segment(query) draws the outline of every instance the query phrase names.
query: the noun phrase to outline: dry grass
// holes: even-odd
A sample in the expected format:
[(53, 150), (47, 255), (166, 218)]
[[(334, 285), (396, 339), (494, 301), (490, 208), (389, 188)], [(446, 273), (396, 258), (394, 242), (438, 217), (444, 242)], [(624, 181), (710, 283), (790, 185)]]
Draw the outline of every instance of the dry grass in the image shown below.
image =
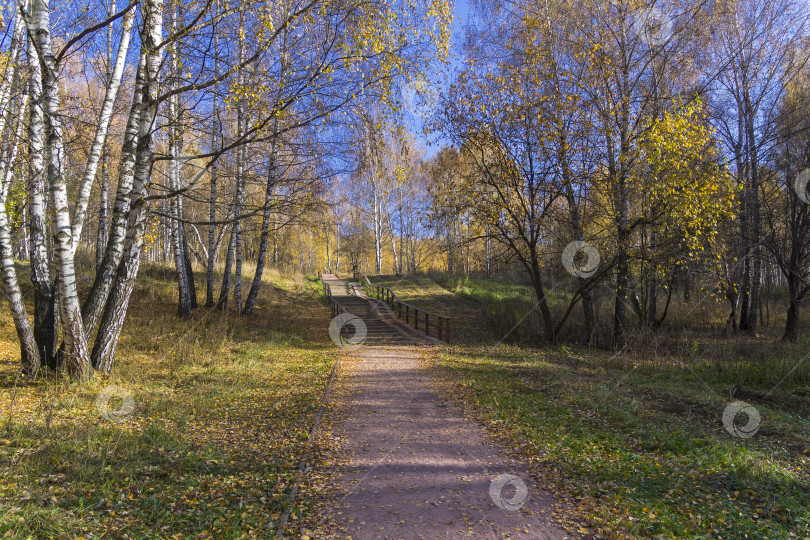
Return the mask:
[[(300, 276), (283, 276), (269, 269), (255, 314), (242, 319), (214, 310), (198, 309), (190, 321), (176, 318), (176, 291), (170, 266), (146, 265), (136, 287), (112, 377), (80, 385), (46, 376), (27, 384), (17, 378), (19, 349), (8, 312), (0, 315), (0, 485), (0, 535), (4, 538), (90, 537), (141, 538), (265, 538), (272, 534), (287, 503), (287, 496), (336, 354), (327, 333), (329, 318), (315, 283)], [(134, 410), (120, 424), (103, 418), (95, 403), (100, 391), (117, 385), (134, 398)], [(199, 298), (203, 298), (204, 277), (197, 275)], [(118, 409), (124, 401), (111, 399), (110, 409)], [(303, 509), (298, 503), (292, 512), (293, 522)]]

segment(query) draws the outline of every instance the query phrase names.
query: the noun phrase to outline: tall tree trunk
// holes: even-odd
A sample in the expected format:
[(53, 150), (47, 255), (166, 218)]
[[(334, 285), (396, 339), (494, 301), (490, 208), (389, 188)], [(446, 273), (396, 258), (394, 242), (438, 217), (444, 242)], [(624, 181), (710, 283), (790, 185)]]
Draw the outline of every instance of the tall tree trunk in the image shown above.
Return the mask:
[[(6, 204), (11, 178), (4, 175), (3, 181), (0, 187), (0, 263), (2, 270), (3, 288), (10, 307), (20, 346), (22, 371), (29, 376), (34, 376), (38, 371), (42, 363), (35, 338), (23, 300), (16, 273), (11, 234), (11, 225), (9, 221)], [(15, 10), (11, 50), (9, 57), (12, 61), (6, 62), (4, 77), (0, 83), (0, 136), (5, 133), (8, 125), (8, 137), (13, 137), (16, 132), (11, 129), (14, 111), (20, 116), (19, 125), (23, 126), (22, 117), (25, 107), (18, 111), (9, 110), (10, 98), (14, 85), (20, 81), (16, 74), (16, 64), (20, 63), (24, 34), (24, 26), (22, 16), (18, 9)], [(10, 171), (15, 166), (10, 154), (6, 165)], [(11, 143), (17, 145), (17, 141)]]
[[(243, 145), (237, 149), (237, 171), (235, 197), (234, 248), (234, 286), (233, 293), (235, 314), (241, 315), (243, 310), (242, 291), (243, 244), (242, 237), (242, 214), (245, 192), (245, 161), (247, 157), (247, 148)], [(244, 135), (247, 121), (244, 98), (240, 97), (237, 103), (237, 139), (241, 140)], [(238, 62), (241, 67), (244, 59), (244, 10), (240, 14), (240, 30), (239, 35)], [(239, 66), (237, 73), (237, 84), (241, 89), (245, 84), (244, 70)]]
[(738, 301), (740, 310), (739, 329), (746, 330), (748, 321), (748, 314), (750, 302), (750, 242), (749, 203), (750, 180), (748, 170), (748, 160), (743, 158), (743, 147), (747, 133), (744, 127), (744, 119), (742, 113), (738, 117), (738, 142), (735, 148), (735, 159), (737, 170), (738, 182), (742, 182), (742, 193), (740, 199), (739, 221), (741, 246), (741, 271), (740, 290), (738, 296)]
[(56, 293), (50, 270), (50, 258), (48, 250), (47, 210), (44, 146), (44, 113), (42, 106), (41, 68), (35, 47), (32, 43), (28, 49), (31, 76), (29, 85), (30, 97), (28, 132), (28, 162), (29, 166), (28, 183), (30, 246), (29, 251), (31, 280), (34, 286), (34, 333), (41, 361), (52, 369), (56, 369), (56, 353), (59, 324)]
[(400, 272), (404, 271), (406, 264), (404, 257), (404, 247), (405, 241), (404, 220), (403, 211), (404, 199), (403, 188), (401, 185), (398, 191), (399, 204), (398, 206), (399, 220), (399, 266)]
[(132, 101), (125, 130), (118, 173), (118, 182), (111, 220), (108, 242), (101, 265), (97, 272), (92, 288), (82, 307), (82, 315), (85, 326), (85, 331), (89, 334), (98, 323), (105, 308), (108, 296), (123, 255), (132, 196), (141, 123), (144, 116), (144, 90), (146, 83), (147, 55), (142, 46), (137, 69)]
[(325, 238), (324, 247), (325, 245), (326, 270), (329, 274), (333, 273), (332, 266), (331, 257), (330, 234), (330, 227), (327, 223), (323, 230)]
[(486, 277), (492, 277), (492, 251), (491, 238), (487, 230), (485, 241), (485, 248), (486, 270)]
[[(178, 193), (170, 198), (172, 219), (171, 223), (172, 241), (176, 274), (178, 283), (178, 316), (188, 318), (191, 314), (192, 304), (188, 269), (186, 264), (185, 233), (182, 198), (182, 194)], [(169, 98), (168, 128), (169, 146), (169, 181), (171, 190), (177, 192), (183, 188), (182, 167), (181, 156), (183, 152), (183, 140), (179, 97), (175, 94)], [(170, 61), (170, 86), (173, 90), (179, 85), (178, 80), (180, 72), (178, 43), (171, 46)], [(172, 33), (176, 33), (179, 25), (179, 2), (175, 0), (170, 7), (171, 27)]]
[(235, 204), (235, 221), (233, 226), (234, 234), (233, 242), (234, 246), (234, 285), (233, 289), (234, 307), (236, 315), (241, 315), (243, 310), (242, 295), (242, 280), (243, 250), (241, 218), (245, 188), (245, 182), (244, 175), (245, 169), (244, 165), (245, 155), (243, 148), (240, 148), (237, 169), (237, 180)]
[[(121, 37), (119, 43), (114, 67), (106, 89), (105, 95), (96, 125), (96, 130), (80, 182), (77, 200), (72, 219), (72, 236), (71, 254), (75, 254), (83, 229), (92, 188), (104, 147), (106, 143), (115, 103), (120, 87), (129, 47), (134, 18), (134, 10), (130, 10), (124, 17)], [(44, 72), (48, 76), (48, 69)]]
[(0, 198), (0, 263), (2, 264), (3, 286), (11, 311), (20, 344), (22, 369), (26, 375), (32, 376), (37, 373), (41, 365), (41, 359), (34, 335), (23, 300), (16, 274), (14, 263), (9, 221), (6, 209), (6, 197), (4, 193)]
[(396, 275), (398, 275), (402, 272), (399, 255), (398, 256), (393, 225), (389, 216), (390, 235), (391, 235), (392, 250), (394, 261), (394, 270)]
[(756, 334), (757, 320), (760, 308), (760, 297), (762, 273), (762, 254), (761, 235), (762, 225), (760, 211), (758, 150), (755, 137), (754, 128), (755, 120), (748, 87), (746, 86), (744, 93), (747, 123), (748, 152), (750, 163), (750, 176), (751, 182), (749, 194), (750, 199), (751, 239), (751, 273), (750, 294), (746, 330), (750, 334)]
[(373, 184), (372, 188), (373, 210), (374, 233), (375, 249), (375, 273), (379, 275), (382, 271), (383, 242), (382, 207), (381, 198), (376, 171), (372, 168), (372, 180)]
[(273, 262), (274, 266), (278, 266), (279, 259), (278, 254), (279, 254), (278, 245), (278, 224), (277, 220), (274, 215), (273, 222)]
[(799, 312), (802, 299), (799, 292), (800, 287), (802, 286), (800, 277), (795, 275), (792, 271), (788, 277), (789, 301), (785, 329), (782, 337), (782, 341), (795, 342), (798, 336), (798, 330)]
[[(657, 288), (658, 286), (657, 271), (655, 261), (651, 261), (651, 263), (647, 269), (647, 282), (646, 286), (647, 290), (647, 303), (645, 317), (645, 323), (650, 329), (655, 325), (657, 318), (658, 292)], [(651, 252), (655, 252), (657, 240), (657, 235), (655, 231), (651, 232), (650, 246)]]
[(235, 244), (235, 234), (232, 226), (229, 240), (220, 294), (217, 304), (217, 308), (221, 310), (226, 310), (230, 291), (230, 287), (231, 273), (233, 264)]
[(189, 290), (190, 304), (192, 309), (196, 309), (198, 306), (196, 290), (196, 285), (193, 270), (192, 260), (187, 238), (187, 235), (185, 231), (185, 223), (183, 223), (183, 231), (182, 235), (183, 239), (183, 248), (185, 269), (187, 276), (187, 282)]
[(141, 34), (141, 49), (145, 62), (141, 101), (143, 105), (140, 118), (131, 206), (122, 257), (107, 298), (92, 353), (93, 366), (105, 373), (109, 373), (112, 368), (117, 344), (119, 340), (132, 291), (138, 271), (144, 241), (147, 212), (145, 196), (153, 165), (152, 142), (152, 132), (157, 109), (158, 81), (161, 59), (163, 0), (146, 0), (143, 27)]
[[(248, 315), (253, 311), (260, 288), (265, 262), (272, 210), (273, 195), (276, 182), (276, 169), (277, 143), (274, 138), (271, 150), (270, 158), (268, 161), (268, 168), (262, 224), (255, 274), (247, 298), (244, 309), (244, 314)], [(277, 123), (274, 129), (277, 134)]]
[(50, 30), (49, 4), (47, 0), (34, 2), (32, 19), (36, 29), (36, 37), (39, 48), (42, 67), (42, 96), (45, 124), (47, 175), (51, 199), (53, 251), (56, 274), (56, 286), (59, 302), (61, 325), (64, 343), (65, 364), (68, 374), (79, 379), (87, 379), (90, 375), (90, 357), (79, 304), (73, 255), (75, 242), (68, 203), (68, 196), (64, 168), (65, 159), (63, 143), (58, 78), (58, 69), (52, 49)]
[(531, 266), (530, 271), (531, 280), (534, 287), (544, 326), (545, 336), (549, 343), (554, 343), (556, 338), (554, 334), (554, 327), (546, 296), (538, 258), (535, 248), (532, 248), (530, 253), (531, 257), (530, 262)]
[[(102, 263), (107, 240), (107, 218), (109, 199), (109, 179), (110, 151), (108, 138), (105, 138), (104, 144), (102, 149), (101, 168), (101, 184), (99, 202), (99, 213), (96, 244), (96, 270), (100, 269)], [(113, 67), (112, 64), (112, 43), (113, 25), (109, 24), (106, 30), (106, 83), (109, 85), (112, 80)], [(116, 0), (108, 0), (108, 17), (112, 17), (115, 13), (116, 9)]]
[[(109, 200), (109, 177), (110, 155), (109, 143), (108, 138), (105, 137), (102, 153), (101, 164), (102, 168), (101, 175), (101, 184), (99, 202), (99, 214), (96, 243), (96, 270), (101, 268), (107, 241), (107, 219)], [(112, 80), (113, 67), (112, 64), (112, 43), (113, 25), (109, 24), (106, 30), (106, 83), (109, 85)], [(116, 11), (116, 0), (108, 0), (108, 17), (112, 17)]]
[(626, 343), (627, 317), (627, 307), (628, 289), (630, 280), (628, 216), (629, 208), (629, 196), (626, 177), (620, 173), (616, 188), (617, 196), (617, 241), (618, 245), (616, 283), (616, 294), (614, 318), (614, 345), (618, 348), (624, 347)]
[(445, 237), (447, 253), (446, 259), (447, 261), (447, 272), (451, 275), (454, 271), (454, 258), (453, 249), (454, 241), (452, 233), (453, 229), (453, 220), (448, 220), (446, 228), (446, 239)]
[[(563, 124), (559, 122), (558, 127), (560, 131), (560, 143), (559, 158), (563, 166), (563, 180), (565, 184), (565, 192), (572, 226), (576, 240), (583, 241), (583, 233), (579, 208), (573, 188), (573, 176), (570, 169), (566, 150), (568, 146), (567, 137)], [(595, 337), (595, 317), (592, 294), (587, 278), (579, 277), (578, 280), (580, 289), (582, 293), (582, 302), (583, 312), (586, 328), (586, 341), (591, 344)], [(487, 238), (487, 275), (491, 275), (491, 248), (489, 244), (489, 238)]]
[(109, 201), (109, 167), (110, 163), (109, 148), (105, 143), (102, 159), (101, 184), (99, 199), (99, 211), (98, 226), (96, 242), (96, 269), (101, 267), (107, 240), (107, 217)]
[[(208, 236), (208, 258), (206, 272), (206, 296), (205, 307), (212, 307), (214, 303), (214, 269), (216, 257), (216, 224), (217, 175), (218, 171), (216, 160), (212, 165), (210, 173), (209, 225)], [(218, 148), (218, 138), (221, 127), (218, 106), (218, 87), (215, 87), (213, 92), (212, 107), (212, 118), (213, 122), (211, 136), (211, 152)], [(217, 23), (214, 22), (212, 31), (213, 37), (214, 75), (219, 76), (219, 37)], [(214, 13), (218, 13), (218, 1), (214, 0), (212, 9)]]
[(340, 230), (339, 226), (336, 226), (335, 235), (335, 258), (336, 262), (335, 267), (335, 272), (338, 273), (340, 272), (340, 257), (341, 253), (340, 246)]

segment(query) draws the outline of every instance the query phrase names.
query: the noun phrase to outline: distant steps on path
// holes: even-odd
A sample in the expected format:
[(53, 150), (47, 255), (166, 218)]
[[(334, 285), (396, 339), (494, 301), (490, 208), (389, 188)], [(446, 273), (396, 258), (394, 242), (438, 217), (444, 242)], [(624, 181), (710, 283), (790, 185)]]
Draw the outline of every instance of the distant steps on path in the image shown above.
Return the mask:
[(366, 297), (358, 284), (348, 281), (339, 279), (335, 276), (330, 274), (322, 274), (321, 279), (327, 289), (330, 300), (348, 313), (362, 320), (365, 325), (366, 335), (363, 345), (410, 345), (435, 343), (435, 340), (400, 323), (385, 303)]

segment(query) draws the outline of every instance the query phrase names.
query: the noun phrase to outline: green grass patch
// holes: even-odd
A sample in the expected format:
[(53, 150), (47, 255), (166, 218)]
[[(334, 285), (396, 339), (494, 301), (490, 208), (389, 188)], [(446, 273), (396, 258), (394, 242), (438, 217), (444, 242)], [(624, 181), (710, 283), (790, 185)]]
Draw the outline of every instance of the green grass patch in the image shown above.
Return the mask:
[(475, 404), (482, 417), (519, 450), (526, 460), (553, 472), (561, 487), (572, 494), (585, 525), (580, 532), (597, 532), (608, 538), (779, 538), (804, 538), (810, 535), (810, 463), (810, 400), (781, 393), (751, 400), (763, 417), (759, 431), (747, 440), (728, 434), (722, 422), (723, 409), (731, 402), (734, 385), (729, 377), (706, 378), (701, 375), (708, 365), (691, 370), (625, 359), (619, 362), (605, 354), (567, 349), (525, 349), (501, 345), (495, 348), (459, 347), (449, 348), (438, 360), (467, 399)]

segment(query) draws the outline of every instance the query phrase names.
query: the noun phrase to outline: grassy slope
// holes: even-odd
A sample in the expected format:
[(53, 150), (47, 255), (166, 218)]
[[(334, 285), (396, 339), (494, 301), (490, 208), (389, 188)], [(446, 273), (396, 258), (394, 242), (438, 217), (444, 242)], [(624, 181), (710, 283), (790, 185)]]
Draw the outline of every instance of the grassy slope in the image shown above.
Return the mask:
[[(453, 320), (459, 343), (446, 349), (438, 363), (453, 389), (448, 395), (464, 395), (479, 416), (576, 502), (583, 526), (580, 532), (598, 532), (606, 537), (719, 538), (810, 538), (810, 372), (808, 363), (801, 364), (774, 392), (767, 392), (807, 354), (807, 343), (791, 346), (765, 342), (709, 348), (694, 342), (675, 355), (618, 355), (581, 348), (539, 348), (481, 345), (482, 335), (491, 340), (482, 312), (493, 298), (509, 301), (510, 295), (528, 294), (517, 286), (485, 280), (436, 277), (459, 294), (453, 294), (428, 277), (422, 276), (399, 282), (394, 288), (407, 302), (459, 318), (472, 310), (474, 324)], [(723, 409), (736, 398), (755, 404), (762, 417), (761, 428), (750, 440), (732, 437), (722, 426)], [(376, 280), (392, 286), (397, 279), (385, 277)]]
[[(175, 318), (176, 288), (169, 268), (153, 266), (145, 268), (136, 288), (112, 378), (81, 385), (44, 379), (24, 386), (16, 378), (18, 355), (13, 326), (5, 308), (0, 316), (0, 488), (0, 538), (86, 537), (145, 538), (266, 538), (275, 532), (336, 354), (327, 334), (329, 317), (314, 283), (284, 278), (271, 271), (255, 313), (245, 320), (200, 308), (189, 322)], [(119, 425), (102, 418), (94, 403), (100, 389), (117, 384), (133, 394), (136, 406), (132, 417)], [(298, 500), (292, 519), (302, 511)]]

